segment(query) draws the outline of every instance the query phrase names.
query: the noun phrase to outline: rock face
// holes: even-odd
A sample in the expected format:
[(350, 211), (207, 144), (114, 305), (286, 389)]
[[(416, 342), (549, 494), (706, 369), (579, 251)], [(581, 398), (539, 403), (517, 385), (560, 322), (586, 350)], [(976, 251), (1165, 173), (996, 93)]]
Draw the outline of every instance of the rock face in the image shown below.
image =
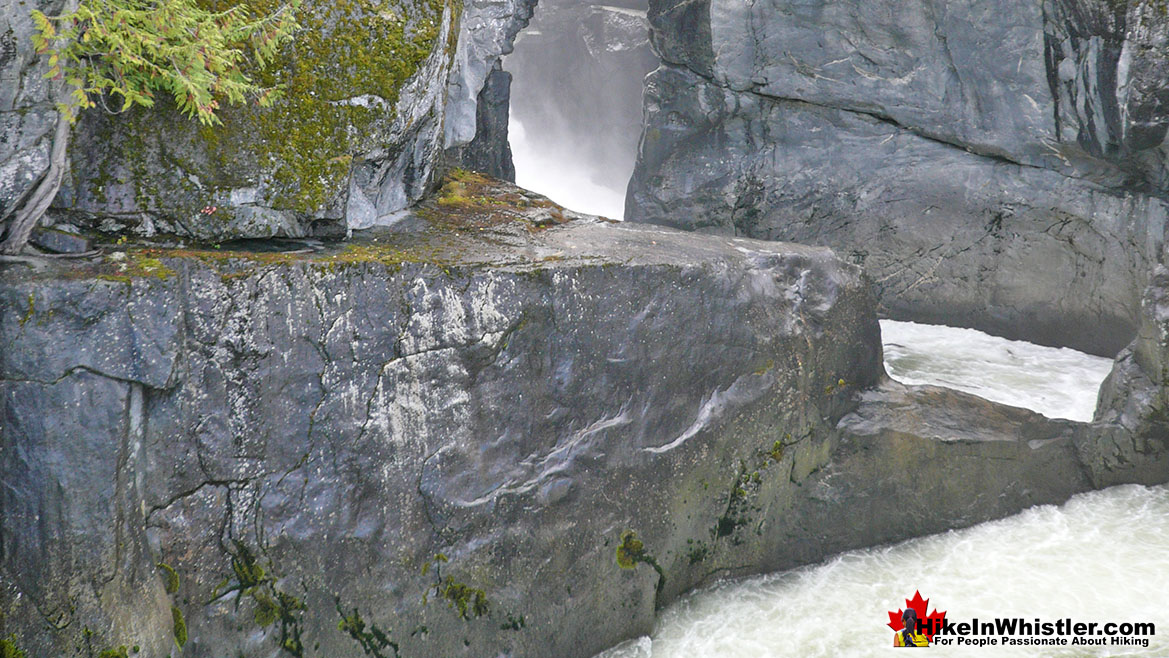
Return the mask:
[[(493, 104), (506, 106), (508, 98), (508, 86), (499, 75), (492, 72), (500, 68), (501, 56), (512, 52), (514, 43), (520, 30), (527, 26), (532, 16), (537, 0), (469, 0), (464, 3), (453, 67), (448, 84), (445, 111), (445, 144), (449, 149), (497, 135), (502, 137), (502, 142), (496, 142), (496, 149), (505, 148), (507, 140), (507, 112), (494, 111), (489, 114), (495, 121), (490, 124), (489, 135), (483, 136), (483, 116), (480, 95), (486, 92)], [(494, 88), (489, 90), (486, 86), (492, 77)]]
[(0, 631), (15, 634), (28, 655), (66, 654), (90, 627), (94, 648), (139, 645), (148, 657), (173, 652), (177, 613), (188, 637), (183, 656), (274, 656), (278, 645), (305, 647), (304, 655), (359, 656), (367, 646), (391, 655), (381, 631), (407, 655), (586, 656), (651, 627), (655, 607), (704, 578), (762, 560), (798, 483), (825, 461), (835, 420), (853, 407), (852, 393), (880, 377), (878, 330), (868, 290), (857, 270), (824, 249), (705, 236), (581, 219), (512, 188), (490, 188), (474, 177), (450, 182), (411, 233), (369, 232), (356, 241), (307, 255), (130, 249), (125, 255), (36, 273), (6, 265), (0, 286), (0, 363), (3, 568)]
[[(201, 251), (138, 247), (86, 261), (0, 268), (0, 456), (0, 633), (35, 656), (138, 645), (143, 656), (169, 656), (179, 642), (184, 656), (586, 656), (652, 628), (655, 609), (701, 582), (805, 564), (838, 551), (976, 523), (1107, 484), (1169, 480), (1163, 418), (1140, 408), (1119, 420), (1105, 412), (1093, 425), (1053, 420), (944, 389), (907, 388), (884, 379), (874, 301), (859, 270), (822, 248), (696, 234), (577, 216), (529, 192), (461, 172), (414, 216), (345, 244), (288, 251)], [(1162, 297), (1149, 297), (1150, 340), (1164, 346)], [(1133, 349), (1143, 369), (1149, 344)], [(1131, 382), (1121, 365), (1113, 381)]]
[(722, 0), (684, 2), (651, 2), (652, 41), (663, 63), (646, 84), (644, 136), (627, 200), (626, 218), (719, 233), (829, 245), (870, 272), (887, 316), (977, 327), (1006, 336), (1112, 355), (1130, 341), (1138, 320), (1141, 292), (1164, 237), (1165, 205), (1166, 66), (1159, 44), (1168, 32), (1158, 3), (1052, 0), (1043, 3), (902, 1), (813, 4), (778, 0), (750, 5)]
[(483, 173), (505, 181), (515, 182), (515, 170), (508, 138), (508, 126), (510, 91), (512, 76), (498, 65), (488, 76), (479, 94), (476, 115), (476, 128), (475, 137), (469, 143), (449, 149), (447, 155), (450, 162), (456, 166)]
[(1093, 474), (1095, 480), (1102, 485), (1114, 483), (1117, 472), (1129, 477), (1155, 477), (1164, 472), (1160, 462), (1169, 446), (1169, 270), (1166, 266), (1169, 254), (1163, 254), (1153, 272), (1143, 298), (1138, 336), (1118, 357), (1112, 372), (1102, 386), (1095, 421), (1102, 426), (1102, 439), (1095, 443), (1088, 462), (1098, 465)]
[(223, 126), (208, 128), (181, 117), (172, 107), (157, 107), (114, 117), (94, 110), (84, 114), (71, 149), (72, 183), (57, 200), (60, 207), (96, 219), (104, 230), (175, 234), (209, 240), (246, 237), (305, 236), (328, 224), (350, 229), (384, 223), (427, 191), (432, 169), (442, 151), (443, 95), (454, 43), (456, 6), (443, 0), (383, 0), (368, 5), (303, 2), (299, 15), (304, 28), (271, 67), (254, 73), (262, 83), (285, 84), (283, 99), (273, 108), (223, 107)]
[[(489, 123), (487, 133), (468, 150), (475, 155), (466, 163), (493, 162), (490, 172), (505, 175), (510, 164), (506, 138), (507, 80), (489, 76), (531, 13), (532, 0), (514, 2), (421, 0), (377, 0), (371, 4), (301, 3), (301, 22), (305, 26), (274, 65), (251, 73), (263, 84), (284, 86), (284, 99), (273, 108), (225, 107), (219, 112), (225, 125), (209, 129), (180, 116), (165, 99), (152, 109), (113, 116), (95, 110), (84, 113), (71, 145), (71, 175), (57, 201), (55, 213), (67, 215), (70, 223), (147, 236), (162, 233), (205, 240), (325, 234), (394, 222), (432, 187), (434, 171), (446, 148), (460, 148), (476, 136), (476, 116)], [(49, 142), (56, 115), (42, 60), (31, 51), (29, 5), (11, 2), (0, 17), (0, 114), (0, 218), (13, 206), (47, 167)], [(50, 14), (61, 13), (62, 1), (35, 6)], [(479, 111), (480, 98), (491, 106)]]
[(516, 76), (511, 115), (524, 127), (524, 138), (533, 149), (559, 154), (596, 184), (623, 191), (633, 170), (642, 119), (641, 99), (644, 76), (658, 65), (650, 46), (645, 0), (623, 0), (616, 2), (596, 3), (578, 0), (548, 0), (541, 2), (529, 28), (518, 36), (515, 53), (507, 57), (505, 67)]
[(65, 5), (64, 0), (48, 0), (29, 3), (16, 0), (3, 0), (0, 4), (0, 220), (6, 216), (48, 168), (51, 143), (57, 116), (50, 83), (44, 76), (48, 69), (47, 62), (35, 55), (30, 40), (34, 30), (30, 11), (37, 9), (48, 15), (59, 14)]

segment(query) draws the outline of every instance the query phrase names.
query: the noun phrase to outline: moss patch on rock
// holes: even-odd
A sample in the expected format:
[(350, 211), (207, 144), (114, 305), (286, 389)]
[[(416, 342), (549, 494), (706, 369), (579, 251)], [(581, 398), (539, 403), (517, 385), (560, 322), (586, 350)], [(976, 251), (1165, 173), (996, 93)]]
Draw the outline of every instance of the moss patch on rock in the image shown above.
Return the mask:
[(455, 168), (445, 176), (437, 193), (421, 207), (420, 215), (436, 227), (450, 231), (480, 231), (506, 224), (521, 223), (534, 231), (570, 221), (562, 208), (547, 198), (520, 189), (480, 173)]
[(172, 605), (171, 609), (173, 626), (172, 629), (174, 641), (180, 650), (184, 647), (188, 640), (188, 631), (182, 611), (176, 606)]
[(19, 648), (15, 635), (11, 635), (7, 638), (0, 639), (0, 658), (26, 658), (25, 652)]
[[(243, 149), (257, 165), (270, 169), (273, 187), (268, 206), (307, 213), (319, 212), (344, 186), (354, 154), (379, 146), (375, 136), (389, 128), (377, 124), (392, 121), (402, 88), (436, 48), (447, 0), (339, 0), (302, 3), (299, 18), (305, 29), (297, 34), (278, 61), (252, 74), (265, 86), (282, 86), (283, 98), (270, 109), (254, 107), (224, 112), (224, 126), (198, 131), (215, 161), (229, 170)], [(256, 12), (271, 12), (279, 8), (280, 0), (204, 0), (204, 4), (219, 10), (244, 3)]]
[(156, 565), (162, 572), (165, 590), (168, 595), (173, 595), (178, 591), (180, 584), (180, 579), (175, 569), (166, 563), (161, 562)]
[[(451, 58), (442, 36), (456, 33), (461, 0), (301, 0), (294, 7), (302, 26), (272, 62), (245, 70), (260, 86), (280, 89), (281, 97), (269, 108), (252, 104), (219, 108), (220, 127), (200, 126), (182, 117), (171, 101), (162, 97), (150, 110), (137, 108), (117, 117), (87, 116), (80, 134), (85, 157), (74, 156), (74, 171), (77, 178), (78, 208), (134, 226), (152, 216), (160, 231), (207, 237), (222, 236), (294, 235), (288, 224), (313, 218), (340, 219), (343, 212), (339, 199), (346, 193), (354, 162), (368, 156), (376, 159), (395, 158), (394, 149), (410, 146), (412, 126), (399, 121), (408, 110), (399, 104), (404, 87), (421, 73), (428, 76), (408, 111), (411, 116), (426, 112)], [(257, 15), (293, 10), (284, 0), (198, 0), (203, 7), (219, 11), (242, 5)]]

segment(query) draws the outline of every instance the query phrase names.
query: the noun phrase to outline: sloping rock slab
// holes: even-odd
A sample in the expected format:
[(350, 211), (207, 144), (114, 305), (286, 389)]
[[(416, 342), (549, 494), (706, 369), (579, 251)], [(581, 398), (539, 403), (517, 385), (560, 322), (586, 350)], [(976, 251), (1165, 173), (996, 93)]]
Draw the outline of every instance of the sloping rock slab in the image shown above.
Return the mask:
[(415, 656), (586, 656), (652, 627), (655, 608), (705, 578), (769, 563), (781, 519), (790, 513), (800, 485), (832, 452), (833, 426), (854, 404), (853, 394), (879, 379), (881, 354), (872, 299), (858, 269), (820, 248), (721, 238), (579, 218), (530, 193), (462, 174), (396, 232), (384, 229), (307, 253), (134, 246), (86, 262), (0, 269), (0, 478), (2, 486), (0, 623), (30, 655), (61, 655), (87, 642), (96, 650), (138, 645), (146, 656), (166, 656), (182, 638), (187, 656), (359, 655), (369, 650)]

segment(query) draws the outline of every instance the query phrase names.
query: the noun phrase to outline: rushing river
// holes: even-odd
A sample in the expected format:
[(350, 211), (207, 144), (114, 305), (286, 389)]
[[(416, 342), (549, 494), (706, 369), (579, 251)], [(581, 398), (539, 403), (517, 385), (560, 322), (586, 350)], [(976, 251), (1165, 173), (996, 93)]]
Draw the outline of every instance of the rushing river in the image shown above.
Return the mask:
[[(662, 612), (652, 637), (639, 638), (601, 654), (598, 658), (727, 658), (885, 656), (894, 641), (887, 612), (899, 610), (917, 590), (952, 621), (1017, 617), (1050, 621), (1067, 618), (1084, 622), (1153, 622), (1157, 627), (1147, 646), (1061, 647), (930, 647), (937, 656), (1169, 656), (1169, 487), (1124, 486), (1077, 496), (1064, 505), (1033, 508), (1011, 518), (889, 546), (850, 552), (819, 565), (748, 580), (722, 583), (679, 600)], [(1028, 407), (1050, 416), (1085, 420), (1092, 416), (1097, 390), (1108, 370), (1109, 361), (1073, 352), (994, 338), (973, 331), (882, 321), (887, 367), (894, 377), (904, 382), (943, 384), (1007, 403)]]
[(885, 320), (881, 322), (886, 368), (892, 378), (905, 384), (932, 384), (964, 391), (997, 402), (1031, 409), (1049, 417), (1088, 421), (1092, 418), (1100, 385), (1112, 367), (1112, 360), (1089, 355), (1066, 348), (1054, 348), (999, 338), (974, 330)]

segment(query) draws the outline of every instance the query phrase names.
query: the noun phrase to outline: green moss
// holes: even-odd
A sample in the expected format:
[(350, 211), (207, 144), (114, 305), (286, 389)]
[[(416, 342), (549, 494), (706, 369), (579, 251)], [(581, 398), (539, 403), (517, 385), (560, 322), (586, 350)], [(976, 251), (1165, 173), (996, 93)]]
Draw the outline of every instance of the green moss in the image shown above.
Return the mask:
[[(437, 597), (447, 601), (449, 607), (456, 610), (462, 619), (467, 620), (484, 616), (490, 614), (490, 606), (485, 590), (472, 587), (462, 582), (456, 581), (452, 576), (442, 577), (442, 566), (450, 560), (443, 554), (437, 553), (434, 559), (427, 561), (422, 567), (423, 576), (434, 571), (435, 583), (431, 589)], [(422, 598), (425, 605), (428, 600), (429, 590)]]
[(655, 588), (655, 608), (659, 600), (666, 581), (664, 571), (654, 557), (646, 551), (643, 543), (632, 530), (626, 530), (621, 536), (621, 541), (616, 550), (616, 561), (619, 567), (626, 569), (634, 569), (639, 562), (649, 565), (658, 574), (658, 581)]
[(171, 609), (173, 625), (173, 637), (176, 644), (181, 650), (188, 641), (188, 632), (182, 612), (178, 607), (172, 605)]
[(456, 609), (460, 617), (469, 621), (473, 616), (477, 618), (489, 614), (489, 604), (484, 590), (471, 587), (448, 576), (438, 587), (436, 593), (448, 602), (448, 606)]
[(176, 571), (168, 564), (161, 562), (156, 565), (163, 572), (164, 586), (167, 594), (172, 595), (178, 591), (180, 584), (180, 580)]
[(246, 598), (253, 603), (253, 618), (259, 627), (265, 628), (279, 621), (277, 644), (284, 653), (299, 658), (304, 656), (304, 648), (301, 638), (301, 614), (308, 609), (305, 603), (299, 598), (281, 590), (276, 585), (278, 579), (260, 563), (255, 554), (246, 544), (237, 540), (234, 544), (231, 563), (234, 579), (226, 579), (215, 588), (211, 603), (235, 593), (237, 606)]
[(626, 569), (634, 569), (637, 563), (644, 554), (644, 544), (637, 538), (635, 533), (630, 530), (622, 534), (620, 543), (616, 549), (616, 561), (619, 567)]
[(356, 607), (348, 614), (341, 606), (339, 597), (335, 597), (335, 603), (337, 611), (341, 619), (338, 623), (338, 629), (345, 633), (361, 646), (365, 655), (377, 658), (389, 658), (387, 651), (393, 651), (394, 657), (399, 655), (399, 645), (390, 639), (389, 632), (372, 623), (367, 623), (360, 614)]
[[(447, 174), (433, 199), (421, 208), (419, 215), (430, 222), (433, 226), (447, 232), (461, 232), (480, 231), (509, 223), (521, 223), (530, 230), (538, 230), (567, 222), (561, 207), (547, 199), (529, 197), (483, 174), (460, 169), (453, 169)], [(546, 216), (534, 221), (535, 214), (530, 211), (534, 208), (547, 210)]]
[(519, 631), (526, 627), (526, 621), (523, 615), (516, 617), (512, 614), (507, 614), (507, 622), (500, 625), (500, 630), (504, 630)]
[[(393, 121), (400, 90), (433, 52), (440, 31), (446, 0), (407, 2), (392, 0), (339, 0), (303, 3), (298, 18), (305, 29), (295, 36), (276, 63), (253, 73), (263, 86), (283, 85), (283, 97), (272, 108), (224, 111), (224, 127), (199, 133), (214, 158), (230, 169), (242, 147), (257, 164), (271, 169), (275, 195), (267, 201), (275, 208), (310, 213), (321, 210), (344, 186), (354, 154), (381, 146), (370, 139), (379, 123)], [(204, 0), (203, 4), (220, 9), (243, 3), (258, 12), (271, 12), (281, 4), (280, 0)], [(363, 106), (349, 100), (361, 97), (383, 99)]]
[(97, 658), (129, 658), (128, 650), (126, 646), (118, 646), (120, 647), (106, 649), (97, 654)]
[(709, 547), (703, 542), (699, 541), (695, 542), (692, 538), (687, 540), (688, 545), (687, 556), (690, 565), (698, 564), (709, 557), (710, 551)]
[(129, 249), (122, 252), (115, 252), (123, 255), (119, 258), (107, 257), (97, 278), (124, 283), (128, 283), (135, 279), (152, 278), (164, 280), (175, 276), (176, 272), (168, 266), (158, 257), (160, 251), (148, 249)]
[(280, 608), (277, 602), (270, 596), (263, 592), (255, 592), (251, 595), (255, 603), (253, 618), (256, 624), (261, 627), (266, 627), (272, 625), (280, 619)]
[(784, 455), (785, 446), (781, 440), (776, 440), (768, 451), (767, 454), (767, 458), (777, 463), (781, 461)]
[(743, 542), (737, 534), (739, 528), (753, 521), (749, 513), (761, 511), (759, 507), (752, 507), (750, 500), (758, 491), (762, 482), (762, 478), (758, 471), (750, 471), (745, 461), (740, 461), (739, 468), (726, 496), (726, 505), (723, 513), (709, 530), (711, 539), (717, 541), (728, 537), (734, 546)]
[(0, 658), (27, 658), (25, 653), (18, 645), (14, 633), (7, 638), (0, 639)]
[[(439, 40), (446, 12), (450, 12), (450, 39), (457, 39), (461, 0), (302, 0), (295, 5), (302, 28), (270, 64), (254, 64), (245, 72), (262, 86), (279, 88), (282, 95), (271, 108), (254, 105), (220, 107), (221, 126), (202, 127), (180, 116), (172, 101), (162, 97), (153, 109), (136, 108), (122, 116), (86, 118), (94, 143), (103, 145), (100, 151), (74, 160), (83, 183), (78, 188), (89, 204), (106, 209), (124, 195), (133, 197), (137, 209), (191, 225), (195, 234), (205, 233), (196, 224), (252, 220), (245, 210), (222, 202), (231, 189), (259, 187), (259, 205), (298, 215), (323, 215), (345, 187), (355, 156), (380, 150), (398, 114), (399, 93), (433, 55), (441, 58), (452, 43)], [(203, 7), (219, 11), (242, 5), (256, 14), (273, 12), (288, 3), (284, 0), (197, 0)]]
[[(30, 291), (28, 295), (28, 307), (26, 313), (19, 319), (19, 325), (22, 329), (26, 323), (35, 315), (35, 293)], [(0, 658), (4, 658), (1, 655)]]

